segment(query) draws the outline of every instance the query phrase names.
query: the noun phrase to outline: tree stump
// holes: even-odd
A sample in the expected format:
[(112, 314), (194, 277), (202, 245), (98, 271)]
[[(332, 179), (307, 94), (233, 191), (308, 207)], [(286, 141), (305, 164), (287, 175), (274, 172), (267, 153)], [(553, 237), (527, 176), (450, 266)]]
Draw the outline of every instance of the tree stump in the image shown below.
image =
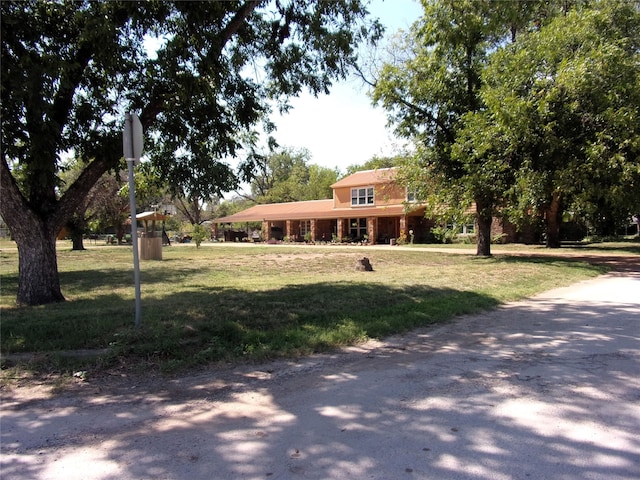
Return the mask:
[(358, 271), (373, 271), (373, 269), (368, 258), (367, 257), (363, 257), (362, 259), (357, 260), (355, 268)]

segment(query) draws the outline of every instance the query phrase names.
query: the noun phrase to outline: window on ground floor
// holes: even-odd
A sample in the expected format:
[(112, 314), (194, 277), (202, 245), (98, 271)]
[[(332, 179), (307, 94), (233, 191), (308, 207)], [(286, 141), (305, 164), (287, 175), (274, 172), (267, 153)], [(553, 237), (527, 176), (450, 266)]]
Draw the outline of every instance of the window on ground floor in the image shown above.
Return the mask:
[(301, 221), (300, 222), (300, 235), (303, 239), (307, 233), (311, 233), (311, 220), (303, 220)]
[(351, 239), (358, 239), (364, 237), (367, 233), (367, 222), (366, 218), (354, 218), (349, 220), (349, 229)]
[(456, 234), (461, 235), (471, 235), (475, 234), (475, 223), (460, 224), (462, 225), (454, 224), (448, 224), (445, 226), (449, 229), (453, 230)]

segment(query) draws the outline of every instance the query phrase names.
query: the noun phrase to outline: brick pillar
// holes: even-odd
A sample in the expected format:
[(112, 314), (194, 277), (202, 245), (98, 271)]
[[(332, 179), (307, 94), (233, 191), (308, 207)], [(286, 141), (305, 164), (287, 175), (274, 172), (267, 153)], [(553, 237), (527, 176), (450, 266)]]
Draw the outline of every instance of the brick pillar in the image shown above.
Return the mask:
[(311, 241), (316, 241), (316, 234), (317, 230), (316, 219), (311, 219), (310, 221)]
[(337, 233), (338, 241), (341, 241), (344, 236), (344, 219), (340, 219), (340, 217), (337, 221)]
[(263, 241), (267, 242), (268, 241), (270, 240), (270, 222), (266, 221), (262, 221), (262, 235)]
[(378, 234), (378, 217), (367, 217), (367, 230), (368, 240), (370, 244), (375, 244)]
[(211, 233), (212, 239), (217, 239), (218, 237), (218, 224), (214, 222), (212, 223), (211, 224)]
[(285, 230), (284, 235), (290, 239), (288, 240), (293, 240), (293, 236), (294, 234), (292, 231), (292, 221), (290, 220), (286, 220), (285, 225)]

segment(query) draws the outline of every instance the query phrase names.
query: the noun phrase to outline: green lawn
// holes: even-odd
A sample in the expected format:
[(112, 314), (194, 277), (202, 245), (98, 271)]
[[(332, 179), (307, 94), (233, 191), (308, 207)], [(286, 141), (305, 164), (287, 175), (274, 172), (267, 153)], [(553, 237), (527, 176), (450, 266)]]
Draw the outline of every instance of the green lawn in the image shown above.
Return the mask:
[[(58, 245), (58, 260), (61, 282), (67, 302), (38, 307), (14, 307), (17, 284), (17, 251), (5, 242), (0, 248), (1, 351), (4, 355), (25, 352), (49, 352), (25, 366), (36, 371), (64, 371), (74, 368), (129, 368), (175, 370), (221, 361), (255, 360), (308, 354), (441, 322), (457, 315), (474, 312), (600, 274), (604, 269), (567, 258), (534, 255), (514, 256), (510, 246), (496, 246), (493, 258), (481, 258), (444, 249), (438, 252), (427, 252), (414, 248), (375, 249), (370, 247), (234, 245), (173, 246), (163, 249), (163, 261), (141, 261), (142, 305), (142, 328), (133, 327), (135, 310), (131, 246), (89, 246), (87, 251), (73, 252), (65, 241)], [(108, 349), (99, 360), (71, 360), (54, 352), (78, 349)], [(367, 255), (375, 271), (371, 272), (355, 271), (356, 260)]]

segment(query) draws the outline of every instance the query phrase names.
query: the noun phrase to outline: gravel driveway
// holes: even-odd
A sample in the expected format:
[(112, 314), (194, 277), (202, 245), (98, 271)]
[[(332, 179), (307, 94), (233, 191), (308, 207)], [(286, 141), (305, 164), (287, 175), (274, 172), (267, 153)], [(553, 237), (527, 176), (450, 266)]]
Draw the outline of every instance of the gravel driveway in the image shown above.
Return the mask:
[(640, 478), (640, 273), (629, 271), (600, 277), (479, 315), (463, 317), (446, 325), (303, 360), (215, 370), (172, 381), (119, 379), (97, 385), (90, 380), (52, 398), (45, 391), (16, 389), (3, 393), (1, 479), (78, 479), (518, 479), (607, 480)]

